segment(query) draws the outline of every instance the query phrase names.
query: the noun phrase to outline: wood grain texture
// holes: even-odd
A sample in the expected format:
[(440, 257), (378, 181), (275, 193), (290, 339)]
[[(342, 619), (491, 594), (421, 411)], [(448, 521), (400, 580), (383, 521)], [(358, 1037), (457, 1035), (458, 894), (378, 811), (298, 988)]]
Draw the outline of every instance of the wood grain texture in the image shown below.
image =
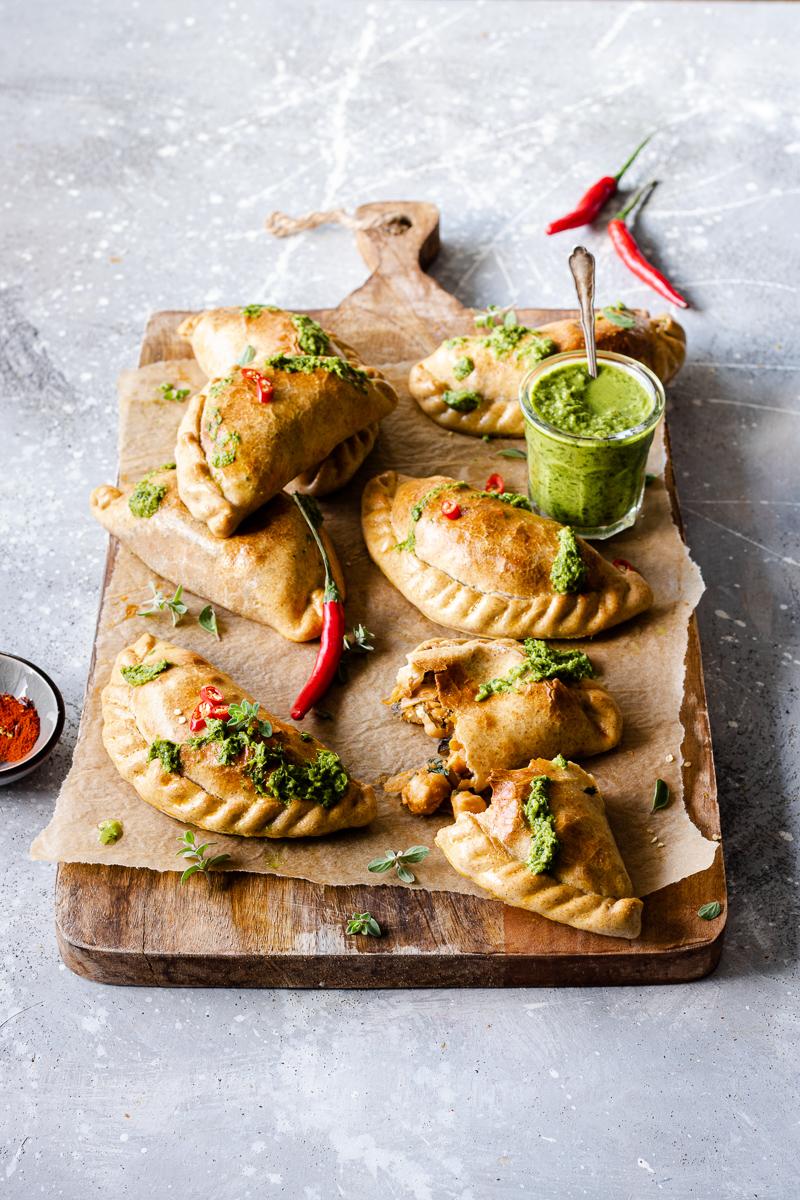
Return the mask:
[[(711, 867), (646, 897), (642, 938), (632, 943), (573, 930), (518, 909), (461, 895), (390, 887), (328, 887), (299, 880), (243, 873), (212, 875), (203, 891), (180, 887), (179, 874), (82, 864), (60, 864), (56, 886), (56, 932), (62, 959), (77, 974), (105, 983), (166, 986), (365, 987), (537, 986), (664, 983), (696, 980), (714, 969), (721, 953), (725, 918), (708, 924), (695, 915), (701, 904), (717, 898), (727, 911), (723, 857), (718, 853)], [(415, 359), (426, 355), (446, 336), (472, 330), (471, 313), (424, 272), (439, 248), (439, 213), (432, 204), (391, 202), (361, 206), (357, 215), (405, 213), (405, 220), (357, 234), (357, 246), (373, 274), (337, 307), (310, 313), (375, 363)], [(697, 624), (691, 617), (682, 712), (685, 800), (690, 815), (705, 836), (720, 838), (714, 767)], [(192, 354), (175, 332), (186, 312), (160, 312), (150, 317), (139, 365)], [(347, 937), (343, 929), (349, 915), (369, 908), (386, 932), (381, 939)], [(535, 325), (567, 315), (565, 310), (517, 309), (522, 322)], [(681, 521), (670, 459), (666, 479), (677, 521)], [(117, 548), (111, 541), (105, 579)]]

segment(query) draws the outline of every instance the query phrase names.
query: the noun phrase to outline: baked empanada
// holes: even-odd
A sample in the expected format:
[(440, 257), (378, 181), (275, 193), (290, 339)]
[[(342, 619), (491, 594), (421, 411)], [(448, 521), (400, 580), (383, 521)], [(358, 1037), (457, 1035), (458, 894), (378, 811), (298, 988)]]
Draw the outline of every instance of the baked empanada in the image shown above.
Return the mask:
[[(238, 614), (267, 625), (292, 642), (316, 639), (321, 633), (325, 578), (322, 560), (305, 521), (296, 504), (283, 491), (250, 517), (229, 540), (214, 538), (205, 524), (193, 518), (178, 496), (175, 468), (167, 466), (149, 472), (135, 487), (123, 490), (107, 485), (94, 489), (89, 503), (94, 517), (160, 576)], [(344, 595), (344, 580), (334, 548), (323, 527), (321, 532), (339, 589)]]
[[(281, 838), (319, 836), (369, 823), (377, 813), (373, 788), (349, 777), (336, 754), (263, 710), (227, 676), (191, 650), (145, 635), (118, 655), (102, 697), (104, 746), (117, 769), (144, 801), (177, 820), (217, 832), (250, 837)], [(191, 733), (192, 714), (202, 702), (210, 706), (203, 715), (205, 724)], [(211, 697), (201, 697), (201, 689), (211, 688)]]
[(396, 396), (390, 385), (373, 368), (357, 368), (337, 357), (282, 355), (252, 365), (272, 386), (272, 396), (266, 404), (260, 400), (261, 389), (253, 379), (251, 368), (229, 367), (225, 376), (210, 383), (190, 401), (179, 428), (176, 449), (179, 495), (193, 516), (205, 522), (216, 537), (230, 537), (241, 521), (301, 473), (315, 469), (341, 442), (387, 415), (396, 405)]
[(538, 758), (521, 770), (496, 772), (491, 776), (492, 800), (485, 813), (461, 813), (453, 825), (440, 829), (434, 840), (454, 868), (493, 896), (509, 905), (533, 911), (548, 919), (599, 934), (634, 939), (640, 935), (643, 903), (634, 896), (633, 887), (607, 820), (603, 799), (592, 776), (571, 762)]
[[(238, 362), (248, 346), (261, 358), (283, 353), (291, 355), (336, 355), (359, 367), (363, 365), (355, 350), (307, 316), (268, 305), (254, 305), (209, 310), (187, 317), (179, 327), (179, 333), (191, 343), (197, 361), (208, 378), (224, 376), (231, 364)], [(290, 489), (317, 496), (323, 496), (342, 487), (350, 480), (373, 447), (378, 436), (378, 423), (374, 422), (344, 440), (321, 462), (291, 482)]]
[[(493, 770), (517, 768), (536, 756), (549, 757), (562, 752), (579, 759), (608, 751), (621, 740), (622, 717), (615, 699), (593, 679), (594, 670), (587, 656), (578, 650), (558, 651), (534, 640), (525, 644), (507, 639), (432, 639), (415, 647), (398, 673), (396, 685), (385, 703), (395, 706), (405, 721), (421, 725), (428, 736), (448, 740), (447, 750), (438, 761), (453, 781), (462, 781), (476, 791), (483, 791)], [(417, 803), (408, 805), (417, 811), (433, 811), (447, 796), (435, 769), (427, 782), (439, 801), (422, 810), (420, 794)]]
[(374, 446), (379, 432), (379, 422), (376, 421), (343, 441), (318, 465), (298, 475), (288, 486), (290, 491), (296, 491), (316, 497), (325, 496), (343, 487), (354, 475)]
[(271, 305), (250, 304), (245, 306), (213, 309), (193, 314), (181, 323), (177, 333), (191, 343), (194, 355), (208, 379), (224, 376), (231, 364), (238, 362), (247, 346), (251, 346), (259, 359), (276, 354), (303, 355), (334, 355), (350, 360), (360, 366), (356, 352), (325, 330), (312, 318)]
[[(499, 325), (479, 335), (446, 339), (433, 353), (410, 369), (409, 390), (424, 412), (443, 427), (475, 436), (486, 435), (524, 437), (524, 424), (518, 398), (522, 378), (543, 358), (585, 346), (579, 320), (566, 319), (541, 326), (537, 331), (521, 325)], [(596, 348), (626, 355), (647, 365), (665, 384), (675, 375), (685, 360), (685, 333), (681, 326), (666, 314), (652, 319), (645, 311), (622, 310), (627, 329), (598, 312), (596, 323)]]
[[(523, 496), (484, 493), (443, 475), (417, 479), (386, 472), (367, 483), (362, 500), (362, 527), (370, 556), (399, 591), (430, 619), (449, 628), (495, 637), (578, 638), (597, 634), (649, 608), (653, 598), (649, 585), (632, 569), (617, 569), (581, 538), (574, 539), (586, 572), (580, 592), (556, 592), (550, 576), (560, 548), (559, 524), (531, 513)], [(451, 520), (441, 511), (444, 498), (458, 506), (460, 516)]]

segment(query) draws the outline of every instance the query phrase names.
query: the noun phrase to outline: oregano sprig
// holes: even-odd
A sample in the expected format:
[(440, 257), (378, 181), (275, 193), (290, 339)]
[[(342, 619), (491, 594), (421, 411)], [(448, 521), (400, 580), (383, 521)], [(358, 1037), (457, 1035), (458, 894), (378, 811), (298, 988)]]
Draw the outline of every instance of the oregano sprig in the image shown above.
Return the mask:
[(376, 937), (382, 936), (382, 930), (376, 919), (368, 912), (361, 913), (353, 913), (346, 926), (346, 935), (364, 935)]
[(429, 853), (429, 848), (424, 846), (413, 846), (404, 851), (386, 850), (385, 855), (374, 859), (368, 865), (368, 870), (373, 873), (384, 873), (395, 868), (398, 878), (405, 883), (413, 883), (417, 878), (409, 868), (407, 864), (421, 862)]
[(259, 719), (258, 715), (260, 707), (259, 702), (249, 702), (244, 698), (240, 704), (234, 703), (229, 704), (229, 714), (226, 725), (227, 731), (243, 729), (268, 739), (272, 736), (273, 728), (270, 721)]
[(193, 831), (187, 829), (179, 840), (181, 847), (176, 854), (189, 861), (190, 865), (183, 871), (180, 882), (184, 883), (193, 875), (197, 873), (207, 874), (213, 867), (217, 866), (230, 859), (228, 852), (208, 857), (205, 852), (213, 843), (196, 844), (195, 835)]
[(178, 585), (172, 599), (167, 598), (156, 588), (152, 580), (150, 586), (153, 593), (148, 606), (138, 611), (136, 615), (149, 616), (158, 612), (167, 610), (171, 614), (173, 626), (177, 626), (182, 618), (188, 612), (188, 607), (183, 601), (183, 585)]

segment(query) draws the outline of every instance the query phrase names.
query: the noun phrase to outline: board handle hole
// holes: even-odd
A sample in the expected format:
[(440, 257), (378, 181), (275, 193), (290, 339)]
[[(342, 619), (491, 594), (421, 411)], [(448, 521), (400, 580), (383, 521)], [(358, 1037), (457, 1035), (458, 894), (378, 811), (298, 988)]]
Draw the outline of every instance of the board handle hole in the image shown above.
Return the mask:
[(404, 215), (395, 215), (388, 219), (381, 227), (391, 236), (399, 236), (404, 234), (412, 227), (413, 223), (410, 218)]

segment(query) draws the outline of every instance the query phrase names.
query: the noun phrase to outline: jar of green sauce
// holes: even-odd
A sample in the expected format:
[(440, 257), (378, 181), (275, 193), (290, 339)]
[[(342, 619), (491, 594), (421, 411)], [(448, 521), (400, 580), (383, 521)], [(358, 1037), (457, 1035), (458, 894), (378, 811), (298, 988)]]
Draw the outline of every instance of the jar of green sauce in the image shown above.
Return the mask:
[(666, 401), (659, 377), (634, 359), (610, 352), (598, 352), (598, 378), (589, 376), (585, 351), (571, 351), (542, 360), (522, 381), (520, 393), (528, 452), (529, 492), (535, 510), (571, 527), (584, 537), (607, 538), (633, 524), (641, 506), (645, 483), (647, 456)]

